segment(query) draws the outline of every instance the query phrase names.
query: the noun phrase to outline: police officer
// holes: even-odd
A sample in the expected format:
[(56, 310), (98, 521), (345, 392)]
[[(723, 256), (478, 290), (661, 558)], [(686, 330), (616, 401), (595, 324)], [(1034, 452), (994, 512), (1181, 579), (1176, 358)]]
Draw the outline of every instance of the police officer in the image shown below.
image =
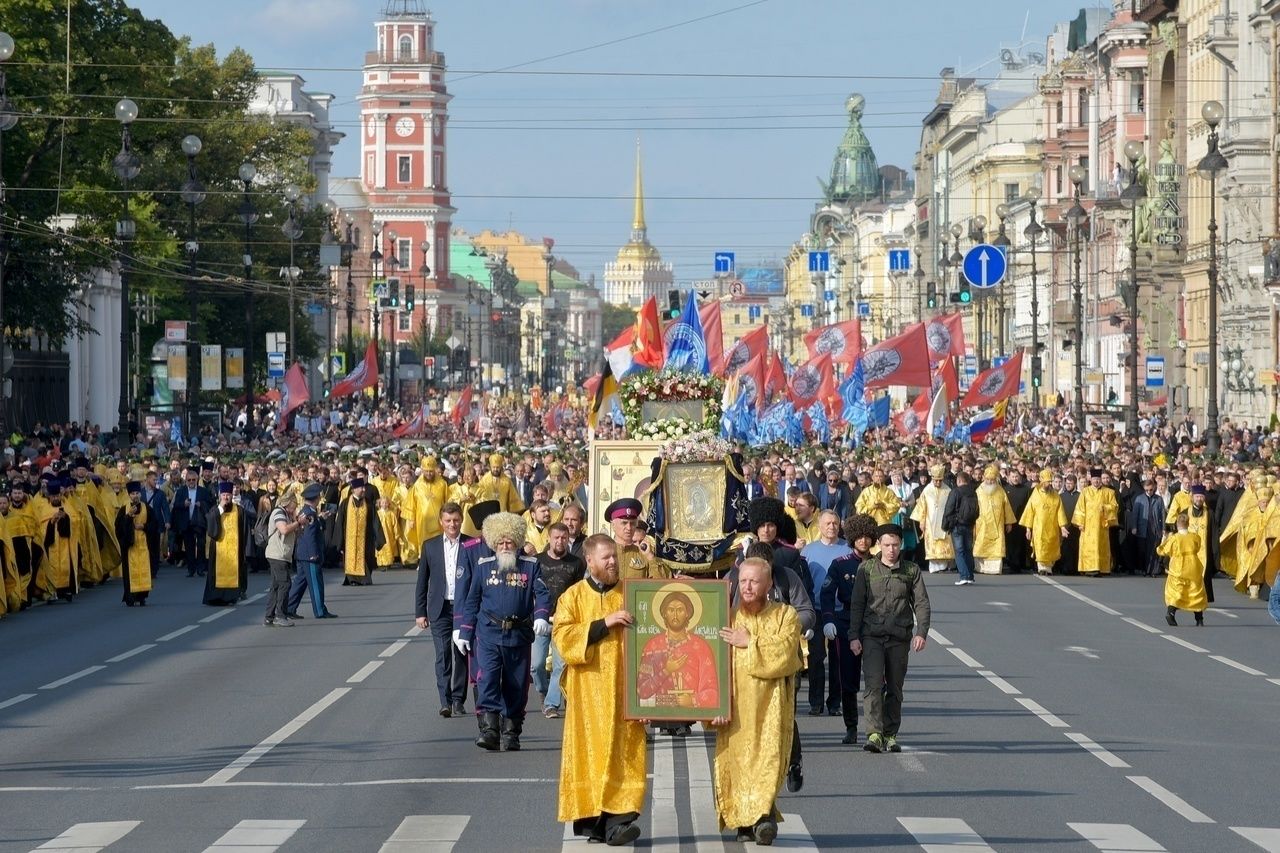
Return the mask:
[(520, 554), (528, 527), (519, 515), (499, 511), (485, 519), (482, 526), (483, 542), (493, 554), (478, 556), (473, 564), (462, 623), (456, 645), (465, 656), (475, 642), (475, 664), (478, 672), (476, 699), (480, 733), (476, 745), (487, 750), (519, 751), (530, 672), (531, 647), (534, 635), (550, 635), (549, 593), (541, 578), (537, 559)]
[(859, 566), (870, 557), (876, 528), (875, 519), (869, 515), (859, 514), (845, 520), (843, 526), (845, 540), (853, 550), (851, 554), (832, 560), (819, 595), (821, 619), (825, 639), (829, 640), (836, 660), (831, 663), (839, 684), (840, 707), (846, 729), (842, 744), (853, 745), (858, 742), (857, 727), (858, 714), (857, 695), (861, 671), (861, 656), (853, 654), (845, 638), (849, 637), (850, 613), (854, 584)]
[(863, 562), (856, 573), (850, 609), (849, 641), (852, 653), (861, 655), (864, 674), (864, 711), (867, 721), (868, 737), (863, 749), (873, 753), (901, 751), (897, 738), (909, 651), (921, 652), (925, 648), (931, 613), (929, 600), (921, 571), (916, 564), (901, 558), (903, 532), (900, 525), (882, 524), (875, 530), (880, 554)]
[(620, 579), (666, 578), (670, 576), (669, 571), (653, 557), (649, 551), (634, 544), (636, 528), (643, 510), (641, 502), (633, 498), (623, 498), (614, 501), (606, 507), (604, 515), (611, 527), (611, 534), (618, 546), (618, 562)]

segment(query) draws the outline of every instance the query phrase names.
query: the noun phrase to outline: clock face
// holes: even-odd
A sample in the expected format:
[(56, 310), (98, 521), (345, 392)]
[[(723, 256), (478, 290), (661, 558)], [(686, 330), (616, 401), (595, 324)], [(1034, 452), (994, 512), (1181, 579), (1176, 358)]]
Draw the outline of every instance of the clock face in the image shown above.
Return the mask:
[(395, 126), (395, 131), (399, 137), (408, 137), (414, 132), (416, 125), (414, 119), (408, 116), (403, 116), (396, 121)]

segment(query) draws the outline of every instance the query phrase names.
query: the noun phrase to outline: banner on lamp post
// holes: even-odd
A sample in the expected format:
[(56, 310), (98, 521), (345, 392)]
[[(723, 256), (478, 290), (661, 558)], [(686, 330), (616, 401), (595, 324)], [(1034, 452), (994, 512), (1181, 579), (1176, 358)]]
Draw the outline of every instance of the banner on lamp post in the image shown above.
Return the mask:
[(226, 348), (225, 353), (225, 385), (227, 389), (244, 389), (244, 348)]
[(185, 345), (169, 345), (167, 359), (168, 367), (169, 387), (170, 391), (186, 392), (187, 388), (187, 349)]
[(222, 347), (218, 345), (201, 345), (201, 391), (217, 391), (222, 389)]

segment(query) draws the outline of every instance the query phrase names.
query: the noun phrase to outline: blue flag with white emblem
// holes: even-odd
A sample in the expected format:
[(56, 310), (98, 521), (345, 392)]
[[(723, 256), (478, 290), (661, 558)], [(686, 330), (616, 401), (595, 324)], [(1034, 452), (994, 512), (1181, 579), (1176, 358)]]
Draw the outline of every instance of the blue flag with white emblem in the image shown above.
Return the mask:
[(865, 375), (861, 359), (857, 359), (853, 369), (838, 389), (843, 403), (842, 417), (849, 426), (855, 448), (860, 443), (862, 436), (868, 428), (870, 416), (870, 408), (865, 399)]
[(695, 293), (691, 289), (681, 315), (666, 332), (665, 338), (666, 356), (664, 369), (707, 374), (710, 370), (704, 331), (701, 320)]

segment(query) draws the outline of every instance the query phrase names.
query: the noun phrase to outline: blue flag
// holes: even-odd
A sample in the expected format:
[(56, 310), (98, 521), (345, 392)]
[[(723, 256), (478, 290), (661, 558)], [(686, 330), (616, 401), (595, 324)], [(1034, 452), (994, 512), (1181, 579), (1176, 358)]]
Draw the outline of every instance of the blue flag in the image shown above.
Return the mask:
[(691, 290), (686, 301), (682, 314), (667, 331), (665, 336), (666, 354), (664, 369), (706, 374), (710, 372), (706, 343), (695, 293)]
[(888, 427), (890, 420), (890, 400), (888, 395), (884, 395), (874, 400), (871, 406), (870, 426), (878, 428)]
[(825, 409), (821, 403), (814, 402), (806, 412), (810, 420), (811, 427), (818, 441), (826, 444), (830, 439), (830, 424)]
[(865, 398), (865, 385), (864, 370), (860, 357), (855, 363), (854, 368), (838, 389), (843, 402), (843, 418), (850, 428), (855, 448), (860, 442), (863, 434), (867, 430), (870, 417), (870, 410)]

